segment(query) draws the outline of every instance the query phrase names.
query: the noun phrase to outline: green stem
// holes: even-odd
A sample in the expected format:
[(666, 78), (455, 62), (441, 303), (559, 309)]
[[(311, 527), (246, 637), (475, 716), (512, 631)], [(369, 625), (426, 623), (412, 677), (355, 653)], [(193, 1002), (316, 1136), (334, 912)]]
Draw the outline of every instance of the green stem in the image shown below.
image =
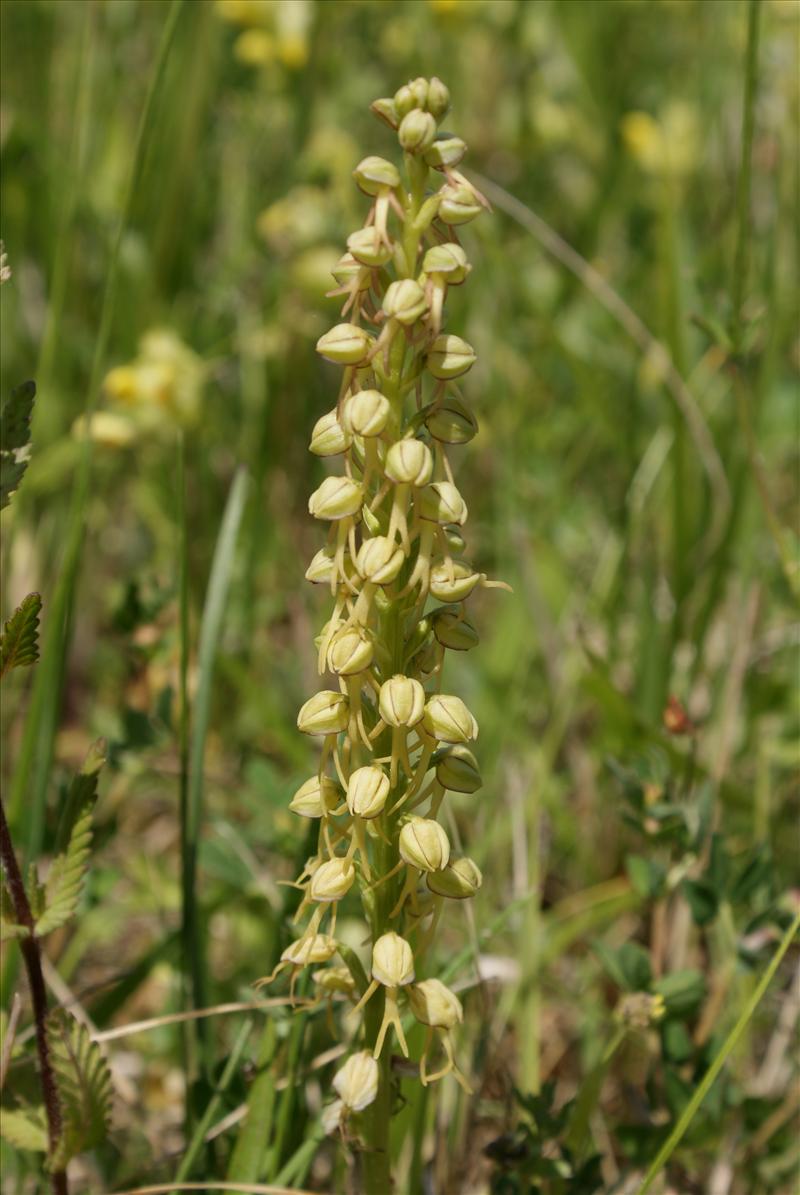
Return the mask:
[(694, 1093), (669, 1136), (662, 1146), (647, 1173), (636, 1195), (647, 1195), (655, 1179), (666, 1164), (685, 1134), (695, 1115), (730, 1055), (736, 1046), (771, 982), (796, 933), (800, 927), (800, 911), (798, 911), (782, 939), (775, 954), (760, 981), (750, 997), (735, 1024)]
[(750, 0), (748, 14), (748, 26), (745, 89), (742, 123), (742, 158), (737, 197), (737, 236), (731, 292), (732, 307), (731, 314), (731, 337), (735, 355), (741, 350), (742, 326), (742, 309), (746, 287), (750, 237), (750, 207), (755, 101), (758, 76), (758, 52), (761, 0)]

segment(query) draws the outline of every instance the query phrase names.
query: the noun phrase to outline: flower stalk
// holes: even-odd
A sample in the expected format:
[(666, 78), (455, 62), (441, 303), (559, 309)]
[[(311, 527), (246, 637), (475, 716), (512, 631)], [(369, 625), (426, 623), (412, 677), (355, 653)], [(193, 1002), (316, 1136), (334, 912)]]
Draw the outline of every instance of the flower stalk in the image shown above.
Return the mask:
[[(334, 271), (344, 319), (318, 340), (318, 353), (344, 369), (335, 406), (318, 420), (311, 437), (311, 452), (342, 464), (310, 497), (309, 512), (329, 527), (327, 544), (313, 557), (306, 578), (330, 588), (334, 607), (317, 640), (319, 673), (333, 678), (301, 708), (297, 726), (323, 743), (317, 772), (296, 793), (290, 808), (321, 823), (317, 850), (296, 883), (304, 891), (299, 916), (309, 919), (275, 971), (290, 968), (292, 979), (305, 964), (331, 960), (313, 976), (322, 999), (351, 1005), (341, 1025), (354, 1051), (333, 1080), (338, 1097), (326, 1110), (326, 1126), (347, 1139), (363, 1138), (362, 1189), (370, 1195), (392, 1191), (388, 1127), (394, 1100), (393, 1051), (410, 1056), (404, 1023), (422, 1025), (426, 1044), (417, 1065), (423, 1085), (451, 1074), (470, 1091), (456, 1061), (452, 1033), (464, 1018), (460, 1002), (437, 978), (424, 978), (443, 905), (473, 896), (481, 884), (480, 870), (469, 858), (455, 858), (438, 814), (448, 791), (474, 793), (482, 781), (469, 745), (478, 737), (478, 724), (461, 698), (443, 691), (443, 667), (448, 650), (467, 651), (479, 641), (464, 604), (478, 586), (493, 585), (464, 559), (467, 506), (455, 483), (449, 452), (473, 438), (478, 426), (456, 382), (477, 360), (470, 344), (445, 330), (448, 290), (465, 282), (471, 268), (455, 230), (489, 206), (456, 168), (467, 148), (460, 139), (437, 128), (449, 107), (449, 93), (439, 79), (417, 79), (372, 108), (398, 134), (405, 172), (380, 157), (367, 157), (356, 167), (353, 178), (372, 203), (363, 227), (347, 237), (348, 250)], [(335, 960), (337, 907), (352, 892), (358, 891), (371, 936), (366, 988), (363, 973), (346, 983)]]

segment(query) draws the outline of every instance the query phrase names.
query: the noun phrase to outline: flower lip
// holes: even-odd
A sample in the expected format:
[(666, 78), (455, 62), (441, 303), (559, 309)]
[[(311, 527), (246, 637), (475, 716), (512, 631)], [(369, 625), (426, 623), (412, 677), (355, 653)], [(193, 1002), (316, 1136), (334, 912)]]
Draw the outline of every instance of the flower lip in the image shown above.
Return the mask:
[(413, 955), (409, 943), (399, 935), (390, 931), (380, 936), (373, 945), (372, 962), (372, 977), (385, 987), (394, 987), (405, 986), (413, 982), (415, 976)]
[(450, 565), (445, 561), (438, 562), (431, 568), (430, 583), (430, 591), (433, 597), (445, 602), (457, 602), (462, 601), (470, 595), (481, 580), (481, 575), (475, 572), (467, 561), (457, 559), (452, 562), (452, 576)]

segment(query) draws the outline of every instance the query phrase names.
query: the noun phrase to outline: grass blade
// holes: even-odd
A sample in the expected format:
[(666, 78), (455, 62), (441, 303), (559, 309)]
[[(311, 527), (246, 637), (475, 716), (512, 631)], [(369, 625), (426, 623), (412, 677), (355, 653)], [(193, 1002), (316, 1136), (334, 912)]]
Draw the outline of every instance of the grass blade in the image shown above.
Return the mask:
[[(201, 940), (197, 891), (197, 859), (202, 816), (204, 781), (203, 764), (213, 688), (214, 666), (231, 579), (237, 538), (247, 497), (248, 479), (245, 469), (239, 469), (231, 486), (214, 552), (200, 630), (197, 691), (194, 703), (189, 758), (189, 779), (184, 821), (181, 828), (182, 863), (182, 935), (186, 965), (191, 977), (191, 1003), (196, 1009), (207, 1004), (204, 953)], [(195, 1028), (196, 1040), (205, 1040), (205, 1027), (201, 1021)]]
[(743, 1033), (770, 984), (800, 925), (800, 910), (784, 935), (774, 956), (735, 1024), (685, 1108), (671, 1133), (657, 1154), (636, 1194), (647, 1195), (655, 1179), (666, 1164), (688, 1129), (695, 1115)]

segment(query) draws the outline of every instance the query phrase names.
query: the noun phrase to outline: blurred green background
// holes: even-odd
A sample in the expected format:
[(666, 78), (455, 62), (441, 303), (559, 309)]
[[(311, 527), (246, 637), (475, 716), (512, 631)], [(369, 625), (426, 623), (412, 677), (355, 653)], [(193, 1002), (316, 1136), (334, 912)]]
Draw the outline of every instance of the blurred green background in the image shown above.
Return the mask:
[[(162, 0), (2, 0), (2, 234), (13, 278), (2, 290), (2, 393), (31, 376), (38, 385), (31, 467), (3, 523), (4, 617), (31, 588), (44, 594), (44, 628), (77, 525), (85, 533), (40, 705), (32, 771), (15, 777), (30, 681), (15, 676), (3, 704), (4, 768), (20, 839), (48, 851), (56, 828), (60, 787), (98, 734), (108, 737), (111, 767), (99, 808), (95, 866), (80, 929), (56, 948), (59, 973), (101, 1026), (179, 1008), (179, 572), (178, 441), (186, 459), (192, 693), (197, 685), (197, 636), (215, 543), (237, 465), (251, 478), (213, 672), (199, 887), (207, 924), (211, 1001), (244, 997), (283, 940), (280, 888), (305, 844), (285, 805), (314, 758), (294, 726), (297, 708), (317, 684), (312, 641), (328, 603), (302, 576), (321, 539), (305, 508), (324, 466), (306, 451), (312, 423), (331, 406), (338, 378), (314, 353), (315, 339), (337, 319), (329, 268), (367, 211), (350, 173), (365, 153), (394, 154), (393, 139), (367, 106), (417, 74), (442, 76), (453, 94), (449, 126), (469, 143), (465, 168), (495, 183), (494, 212), (463, 231), (473, 275), (450, 299), (450, 326), (476, 346), (480, 360), (464, 384), (481, 430), (456, 463), (470, 510), (470, 549), (483, 570), (512, 584), (513, 595), (482, 590), (473, 615), (483, 641), (450, 675), (480, 722), (484, 791), (452, 801), (453, 830), (484, 869), (485, 885), (466, 918), (458, 908), (443, 925), (442, 956), (479, 942), (491, 994), (467, 1007), (480, 1083), (474, 1112), (453, 1114), (451, 1145), (500, 1121), (510, 1074), (527, 1090), (558, 1069), (566, 1081), (591, 1050), (614, 999), (579, 931), (554, 944), (543, 974), (535, 962), (548, 911), (608, 907), (615, 942), (641, 931), (624, 868), (631, 836), (610, 760), (646, 759), (654, 775), (684, 768), (686, 751), (661, 722), (668, 696), (678, 697), (699, 729), (695, 762), (732, 851), (769, 848), (777, 894), (797, 879), (797, 569), (791, 529), (797, 525), (798, 6), (791, 0), (761, 4), (749, 219), (741, 220), (742, 119), (749, 5), (743, 0), (338, 0), (193, 0), (179, 12), (119, 247), (85, 503), (81, 441), (108, 274), (142, 111), (169, 8)], [(157, 1162), (180, 1146), (181, 1102), (178, 1035), (171, 1028), (134, 1039), (122, 1065), (132, 1092), (103, 1165), (117, 1184), (164, 1174)], [(684, 951), (713, 977), (716, 951), (692, 930)], [(481, 1162), (443, 1191), (479, 1191)], [(212, 1031), (222, 1053), (234, 1028), (220, 1021)]]

